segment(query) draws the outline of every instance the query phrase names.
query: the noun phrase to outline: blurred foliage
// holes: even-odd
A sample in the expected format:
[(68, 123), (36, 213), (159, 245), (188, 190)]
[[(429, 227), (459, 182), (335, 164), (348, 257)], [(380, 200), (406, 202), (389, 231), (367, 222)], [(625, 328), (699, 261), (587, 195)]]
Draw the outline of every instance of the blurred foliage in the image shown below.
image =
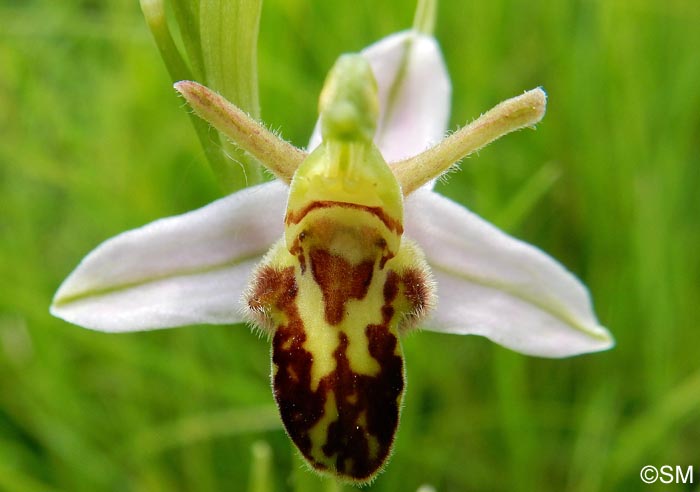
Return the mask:
[[(439, 190), (559, 259), (589, 285), (601, 321), (614, 332), (619, 345), (610, 352), (562, 360), (544, 360), (517, 355), (481, 339), (420, 332), (405, 339), (408, 387), (394, 458), (369, 491), (412, 490), (427, 482), (440, 491), (568, 491), (649, 490), (637, 476), (643, 464), (693, 465), (700, 471), (700, 381), (698, 313), (700, 302), (700, 60), (700, 3), (693, 0), (576, 0), (560, 2), (442, 0), (436, 30), (454, 81), (452, 128), (462, 125), (499, 101), (541, 84), (549, 93), (549, 112), (536, 132), (526, 131), (507, 137), (468, 160)], [(302, 468), (276, 416), (270, 392), (268, 343), (241, 326), (207, 326), (117, 336), (84, 331), (48, 315), (53, 291), (84, 255), (104, 239), (162, 216), (188, 211), (217, 198), (219, 191), (140, 14), (138, 3), (85, 0), (0, 0), (0, 459), (0, 490), (13, 492), (180, 491), (243, 490), (262, 467), (251, 458), (264, 440), (269, 446), (274, 490), (311, 490), (321, 482)], [(353, 51), (411, 24), (414, 6), (405, 2), (266, 0), (263, 8), (259, 60), (263, 120), (295, 144), (304, 146), (315, 119), (316, 98), (326, 72), (340, 52)]]

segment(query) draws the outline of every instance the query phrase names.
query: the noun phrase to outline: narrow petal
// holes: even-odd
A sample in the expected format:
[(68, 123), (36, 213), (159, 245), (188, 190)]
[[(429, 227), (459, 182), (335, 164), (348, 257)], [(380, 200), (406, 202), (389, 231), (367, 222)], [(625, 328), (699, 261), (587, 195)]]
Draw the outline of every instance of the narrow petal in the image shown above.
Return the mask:
[(122, 332), (179, 326), (198, 323), (223, 324), (243, 321), (239, 303), (252, 269), (272, 244), (282, 235), (286, 188), (281, 182), (275, 181), (244, 190), (183, 215), (163, 219), (121, 234), (103, 243), (87, 256), (63, 283), (54, 297), (51, 313), (72, 323), (100, 331)]
[(523, 353), (548, 357), (563, 357), (610, 348), (614, 344), (610, 333), (597, 322), (587, 289), (560, 264), (539, 249), (511, 237), (454, 202), (431, 191), (420, 189), (406, 200), (406, 233), (422, 246), (435, 275), (438, 292), (438, 307), (425, 329), (448, 333), (481, 335), (509, 348)]
[[(392, 162), (418, 154), (441, 140), (446, 132), (449, 118), (451, 87), (449, 76), (439, 46), (433, 37), (411, 30), (390, 35), (362, 51), (372, 67), (378, 85), (381, 112), (375, 141), (386, 160)], [(315, 148), (321, 141), (318, 123), (309, 143), (309, 149)]]
[(440, 143), (417, 155), (391, 164), (392, 169), (402, 187), (403, 194), (407, 196), (418, 188), (431, 183), (457, 162), (495, 140), (511, 132), (527, 127), (532, 127), (543, 118), (546, 108), (546, 93), (539, 87), (502, 102), (469, 124), (444, 139)]
[(285, 141), (223, 97), (204, 86), (192, 81), (181, 81), (174, 84), (174, 88), (184, 97), (196, 113), (204, 120), (212, 125), (222, 134), (228, 137), (239, 147), (257, 159), (280, 180), (289, 183), (295, 171), (306, 156), (304, 152)]

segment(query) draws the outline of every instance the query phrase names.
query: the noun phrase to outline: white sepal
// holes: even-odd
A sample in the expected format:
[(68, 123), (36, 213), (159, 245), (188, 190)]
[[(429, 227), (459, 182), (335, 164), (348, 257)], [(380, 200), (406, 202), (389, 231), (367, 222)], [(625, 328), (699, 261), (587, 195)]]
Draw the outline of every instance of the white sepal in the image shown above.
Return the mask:
[(439, 332), (480, 335), (509, 348), (526, 354), (548, 357), (563, 357), (610, 348), (614, 342), (608, 330), (601, 326), (595, 316), (589, 294), (585, 286), (560, 264), (541, 250), (509, 236), (458, 204), (429, 190), (421, 189), (410, 196), (405, 203), (405, 233), (420, 244), (433, 271), (437, 284), (438, 307), (424, 328)]
[(54, 298), (50, 313), (72, 323), (92, 329), (109, 332), (122, 332), (179, 326), (199, 323), (222, 324), (241, 322), (240, 298), (253, 268), (274, 241), (282, 235), (287, 189), (281, 182), (277, 181), (242, 190), (189, 213), (156, 221), (137, 229), (125, 232), (104, 242), (88, 255), (62, 284)]

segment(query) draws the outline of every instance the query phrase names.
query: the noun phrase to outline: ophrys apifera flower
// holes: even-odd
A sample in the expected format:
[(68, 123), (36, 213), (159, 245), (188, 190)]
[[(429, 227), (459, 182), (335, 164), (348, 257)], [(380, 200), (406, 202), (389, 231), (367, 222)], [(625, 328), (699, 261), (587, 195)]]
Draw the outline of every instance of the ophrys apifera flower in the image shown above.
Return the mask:
[(539, 250), (506, 235), (457, 204), (432, 191), (432, 182), (466, 155), (506, 133), (538, 123), (545, 111), (545, 93), (538, 88), (501, 104), (444, 140), (449, 106), (449, 81), (436, 40), (414, 30), (388, 37), (359, 55), (343, 55), (329, 74), (320, 98), (320, 120), (308, 153), (287, 144), (219, 96), (193, 81), (175, 84), (196, 112), (261, 161), (279, 179), (243, 190), (186, 215), (160, 220), (106, 241), (86, 257), (57, 291), (51, 313), (84, 327), (112, 333), (204, 323), (226, 324), (252, 320), (272, 337), (272, 388), (285, 428), (304, 458), (315, 468), (361, 484), (374, 478), (390, 455), (404, 392), (404, 360), (399, 337), (415, 326), (446, 333), (477, 334), (524, 353), (557, 358), (609, 348), (612, 343), (610, 333), (597, 322), (586, 288), (557, 262)]

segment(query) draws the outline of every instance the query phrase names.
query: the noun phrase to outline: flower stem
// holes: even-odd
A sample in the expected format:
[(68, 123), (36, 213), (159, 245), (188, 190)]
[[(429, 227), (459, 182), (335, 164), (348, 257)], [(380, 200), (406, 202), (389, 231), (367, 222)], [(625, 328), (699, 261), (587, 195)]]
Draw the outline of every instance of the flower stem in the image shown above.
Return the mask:
[(167, 24), (165, 9), (162, 0), (141, 0), (140, 3), (142, 11), (148, 26), (152, 34), (169, 73), (173, 79), (178, 80), (184, 79), (193, 77), (192, 76), (189, 68), (179, 52), (174, 42), (169, 28)]
[(192, 78), (199, 80), (203, 83), (207, 83), (204, 67), (203, 55), (201, 46), (200, 27), (199, 3), (191, 0), (170, 0), (183, 42), (184, 47), (189, 60), (190, 66), (192, 73)]
[(413, 29), (425, 35), (433, 35), (436, 22), (437, 5), (438, 0), (418, 0), (414, 18)]
[[(171, 79), (175, 81), (192, 78), (193, 74), (174, 43), (170, 30), (167, 24), (164, 6), (162, 0), (141, 0), (141, 6), (145, 19), (163, 59)], [(222, 146), (219, 135), (210, 133), (208, 124), (190, 113), (190, 119), (207, 158), (214, 173), (222, 183), (232, 181), (228, 177), (231, 173), (232, 164), (228, 162), (221, 150)]]
[[(174, 41), (168, 25), (163, 0), (141, 0), (141, 7), (148, 26), (153, 36), (173, 82), (195, 78), (218, 91), (255, 119), (260, 115), (257, 72), (257, 41), (261, 9), (261, 0), (201, 0), (197, 3), (184, 0), (173, 0), (172, 5), (189, 61), (183, 58)], [(193, 116), (192, 122), (211, 167), (225, 191), (230, 192), (262, 182), (262, 171), (256, 159), (217, 134), (211, 132), (207, 123)]]

